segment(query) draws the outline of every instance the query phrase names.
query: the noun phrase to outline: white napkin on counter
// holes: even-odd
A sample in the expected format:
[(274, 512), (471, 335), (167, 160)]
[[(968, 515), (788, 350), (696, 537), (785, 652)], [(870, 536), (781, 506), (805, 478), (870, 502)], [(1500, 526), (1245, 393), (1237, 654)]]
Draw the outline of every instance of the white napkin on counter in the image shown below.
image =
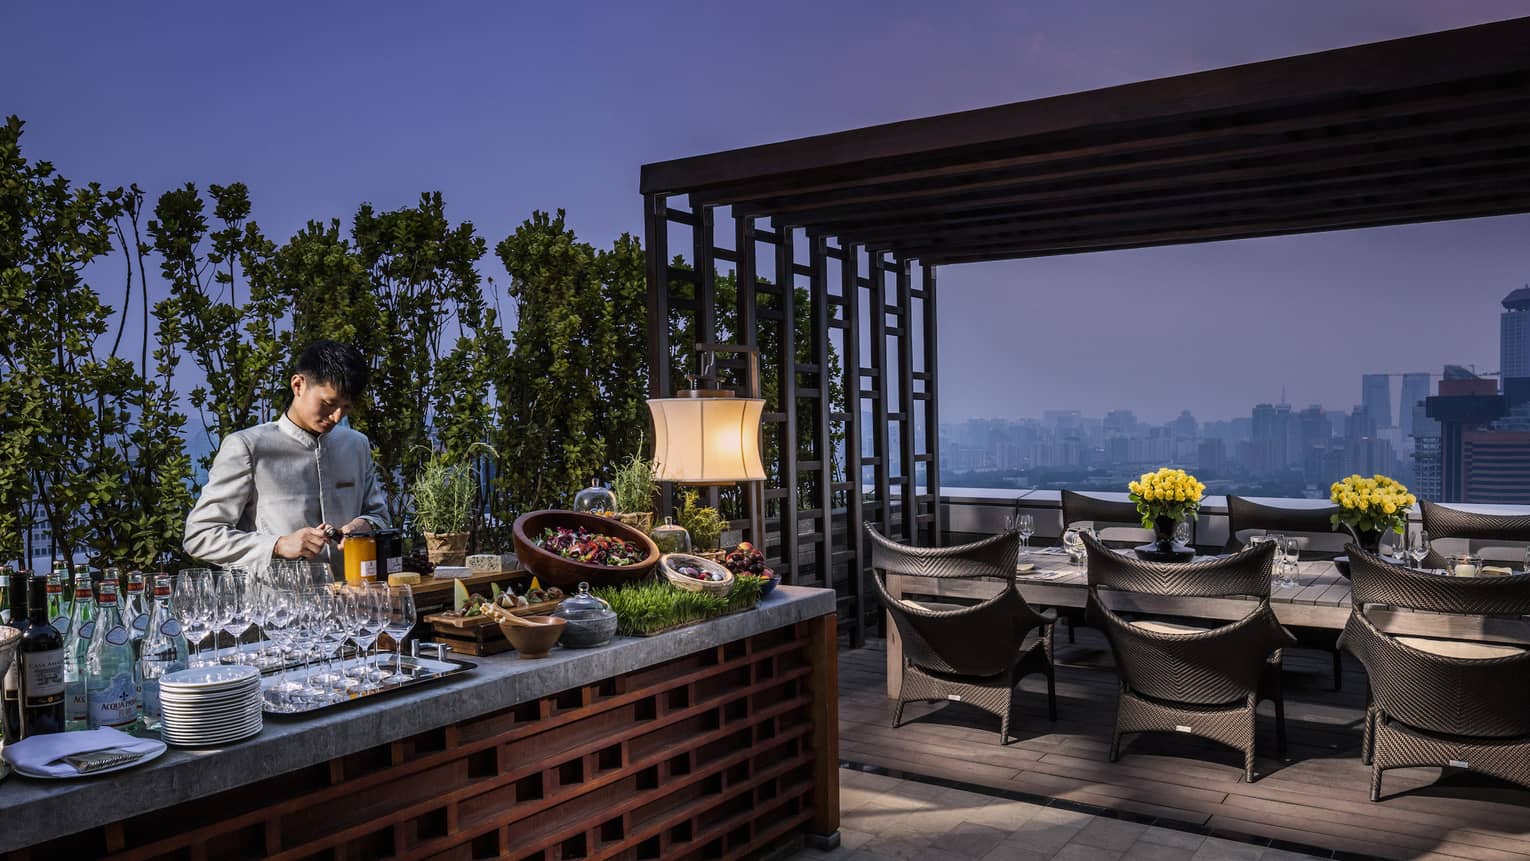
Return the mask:
[(67, 756), (111, 749), (148, 755), (161, 750), (165, 743), (157, 739), (141, 739), (112, 728), (36, 735), (5, 746), (2, 758), (22, 774), (71, 777), (81, 773), (63, 758)]

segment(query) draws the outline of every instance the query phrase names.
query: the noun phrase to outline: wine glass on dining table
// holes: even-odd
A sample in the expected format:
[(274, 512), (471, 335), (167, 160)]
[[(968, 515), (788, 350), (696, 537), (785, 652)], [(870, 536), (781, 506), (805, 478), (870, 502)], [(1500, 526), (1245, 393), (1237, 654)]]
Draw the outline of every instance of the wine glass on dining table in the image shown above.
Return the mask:
[(254, 625), (251, 610), (251, 578), (248, 570), (234, 565), (226, 569), (218, 576), (216, 590), (217, 612), (217, 628), (233, 638), (233, 655), (235, 663), (243, 663), (244, 654), (239, 647), (239, 639)]
[(401, 684), (410, 680), (411, 675), (403, 671), (402, 658), (404, 640), (415, 625), (417, 618), (414, 595), (411, 586), (405, 584), (395, 587), (388, 587), (388, 606), (384, 629), (395, 645), (395, 663), (394, 672), (382, 680), (386, 684)]

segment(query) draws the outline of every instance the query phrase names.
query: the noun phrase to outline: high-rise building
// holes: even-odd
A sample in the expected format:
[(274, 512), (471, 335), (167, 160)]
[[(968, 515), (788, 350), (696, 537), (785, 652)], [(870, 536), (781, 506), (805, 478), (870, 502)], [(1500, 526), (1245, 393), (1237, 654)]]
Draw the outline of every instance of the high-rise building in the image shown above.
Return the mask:
[(1390, 378), (1387, 374), (1367, 374), (1362, 376), (1362, 406), (1374, 428), (1392, 427), (1397, 424), (1391, 409)]
[(1493, 430), (1467, 431), (1462, 435), (1462, 492), (1460, 501), (1473, 503), (1530, 504), (1530, 432)]
[(1497, 385), (1490, 379), (1482, 378), (1459, 366), (1446, 365), (1437, 395), (1426, 398), (1426, 409), (1428, 417), (1438, 420), (1440, 425), (1440, 483), (1439, 502), (1464, 502), (1467, 485), (1465, 469), (1465, 433), (1482, 429), (1508, 412), (1505, 398), (1497, 392)]
[(1503, 394), (1507, 397), (1510, 408), (1530, 401), (1530, 285), (1512, 291), (1502, 301), (1503, 311), (1500, 318), (1500, 376)]
[(1415, 409), (1430, 395), (1430, 375), (1426, 373), (1408, 373), (1403, 375), (1401, 389), (1401, 400), (1399, 412), (1399, 424), (1404, 440), (1415, 435), (1415, 416), (1422, 414)]

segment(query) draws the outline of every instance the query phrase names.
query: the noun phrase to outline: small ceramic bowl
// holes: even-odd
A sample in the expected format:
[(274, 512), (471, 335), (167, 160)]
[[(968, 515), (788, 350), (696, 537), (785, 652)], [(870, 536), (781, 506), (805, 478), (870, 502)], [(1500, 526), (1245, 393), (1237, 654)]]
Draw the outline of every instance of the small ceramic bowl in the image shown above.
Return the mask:
[(562, 618), (550, 616), (528, 616), (522, 618), (532, 622), (542, 622), (547, 624), (534, 627), (501, 622), (498, 626), (522, 658), (531, 659), (548, 657), (551, 648), (558, 642), (564, 632), (567, 622)]

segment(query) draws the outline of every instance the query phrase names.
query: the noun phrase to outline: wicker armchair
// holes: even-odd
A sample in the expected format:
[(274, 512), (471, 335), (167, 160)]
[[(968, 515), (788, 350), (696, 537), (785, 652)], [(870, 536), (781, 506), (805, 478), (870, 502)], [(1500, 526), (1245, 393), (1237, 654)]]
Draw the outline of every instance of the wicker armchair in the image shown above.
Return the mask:
[(1420, 501), (1423, 528), (1430, 537), (1430, 552), (1424, 563), (1428, 567), (1445, 567), (1447, 554), (1472, 553), (1492, 561), (1510, 561), (1518, 568), (1524, 565), (1526, 548), (1530, 546), (1530, 515), (1498, 515), (1469, 512), (1426, 501)]
[(1467, 768), (1530, 787), (1530, 649), (1512, 645), (1394, 635), (1380, 630), (1368, 614), (1375, 605), (1433, 612), (1480, 616), (1522, 616), (1530, 614), (1530, 577), (1453, 578), (1393, 566), (1351, 545), (1352, 612), (1342, 642), (1365, 666), (1369, 676), (1369, 698), (1361, 758), (1372, 766), (1371, 801), (1379, 801), (1383, 771), (1393, 768), (1436, 766)]
[(1154, 539), (1153, 530), (1141, 527), (1141, 516), (1137, 511), (1135, 502), (1110, 500), (1064, 489), (1061, 493), (1062, 524), (1065, 531), (1070, 525), (1083, 524), (1093, 527), (1097, 536), (1106, 546), (1123, 548), (1148, 542)]
[[(1089, 562), (1089, 601), (1093, 618), (1099, 619), (1111, 645), (1121, 686), (1109, 760), (1118, 760), (1122, 735), (1143, 732), (1184, 732), (1223, 743), (1243, 751), (1246, 781), (1254, 781), (1256, 705), (1263, 698), (1275, 703), (1278, 752), (1285, 754), (1284, 708), (1280, 685), (1281, 649), (1294, 641), (1280, 626), (1269, 606), (1270, 573), (1275, 547), (1264, 545), (1227, 557), (1189, 563), (1150, 563), (1120, 554), (1085, 536)], [(1101, 598), (1102, 590), (1187, 598), (1248, 596), (1260, 598), (1243, 618), (1216, 628), (1135, 618), (1111, 610)]]
[[(911, 547), (891, 541), (867, 524), (865, 528), (872, 546), (873, 583), (903, 643), (904, 675), (892, 725), (900, 726), (906, 702), (962, 700), (1001, 717), (1000, 744), (1008, 744), (1011, 709), (1018, 684), (1024, 676), (1038, 672), (1046, 677), (1049, 718), (1057, 720), (1055, 678), (1052, 657), (1054, 620), (1033, 610), (1014, 587), (1019, 537), (1012, 532), (954, 547)], [(928, 606), (891, 597), (882, 578), (889, 574), (936, 578), (981, 578), (993, 580), (999, 588), (995, 596), (970, 607)]]
[[(1267, 506), (1242, 497), (1229, 495), (1227, 499), (1229, 536), (1226, 552), (1236, 552), (1246, 547), (1250, 538), (1259, 534), (1278, 533), (1285, 537), (1298, 539), (1302, 546), (1301, 559), (1328, 560), (1343, 554), (1345, 545), (1352, 539), (1346, 530), (1334, 531), (1330, 517), (1339, 511), (1337, 506), (1302, 508)], [(1338, 644), (1338, 635), (1330, 629), (1295, 627), (1290, 629), (1300, 646), (1327, 651), (1331, 658), (1334, 690), (1342, 690), (1342, 651)]]

